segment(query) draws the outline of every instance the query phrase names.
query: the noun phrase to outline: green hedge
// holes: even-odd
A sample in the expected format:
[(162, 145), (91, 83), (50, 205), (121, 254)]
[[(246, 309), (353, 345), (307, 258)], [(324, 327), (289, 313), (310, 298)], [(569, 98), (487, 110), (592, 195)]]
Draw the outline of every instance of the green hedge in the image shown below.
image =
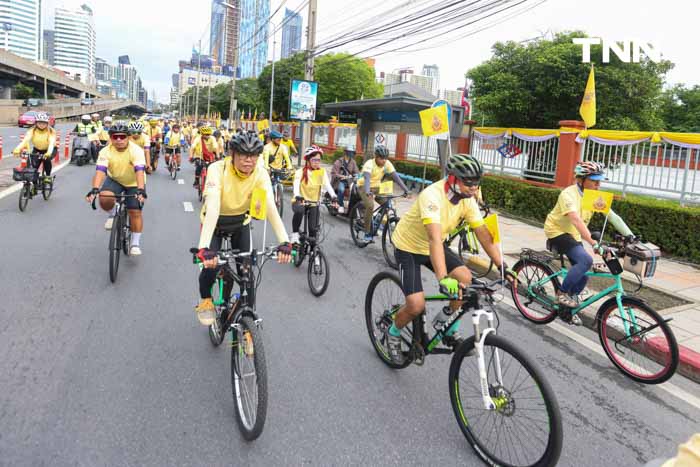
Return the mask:
[[(700, 263), (700, 242), (697, 237), (700, 230), (700, 207), (682, 207), (677, 203), (633, 196), (614, 200), (613, 208), (625, 221), (633, 232), (644, 239), (657, 245), (667, 254)], [(485, 198), (491, 206), (521, 217), (543, 223), (548, 213), (556, 203), (560, 190), (529, 185), (517, 179), (487, 176), (482, 183)], [(597, 213), (591, 221), (590, 230), (601, 230), (605, 218)]]

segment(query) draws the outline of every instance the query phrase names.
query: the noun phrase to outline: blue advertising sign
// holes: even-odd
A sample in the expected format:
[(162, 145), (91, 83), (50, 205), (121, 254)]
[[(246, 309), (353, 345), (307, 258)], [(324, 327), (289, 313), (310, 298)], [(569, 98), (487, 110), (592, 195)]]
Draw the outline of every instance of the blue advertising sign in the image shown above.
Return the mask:
[(291, 120), (299, 120), (310, 121), (315, 120), (315, 118), (318, 90), (318, 82), (299, 80), (291, 80), (290, 107), (289, 115)]

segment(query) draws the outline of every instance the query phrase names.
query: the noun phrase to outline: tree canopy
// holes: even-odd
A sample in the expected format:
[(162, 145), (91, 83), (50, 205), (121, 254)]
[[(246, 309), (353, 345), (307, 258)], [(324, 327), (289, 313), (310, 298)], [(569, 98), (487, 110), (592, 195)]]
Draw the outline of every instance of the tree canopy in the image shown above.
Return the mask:
[[(538, 39), (528, 43), (498, 42), (493, 47), (493, 57), (469, 71), (466, 75), (473, 81), (472, 94), (475, 100), (475, 118), (479, 124), (497, 126), (555, 128), (562, 119), (580, 119), (579, 108), (591, 65), (582, 62), (582, 47), (571, 42), (574, 37), (586, 37), (586, 33), (575, 31), (555, 35), (553, 39)], [(661, 96), (666, 73), (674, 66), (666, 60), (655, 63), (643, 57), (640, 63), (624, 63), (611, 53), (610, 63), (602, 63), (602, 45), (592, 45), (591, 60), (595, 65), (597, 116), (596, 128), (630, 130), (656, 130), (664, 127)]]

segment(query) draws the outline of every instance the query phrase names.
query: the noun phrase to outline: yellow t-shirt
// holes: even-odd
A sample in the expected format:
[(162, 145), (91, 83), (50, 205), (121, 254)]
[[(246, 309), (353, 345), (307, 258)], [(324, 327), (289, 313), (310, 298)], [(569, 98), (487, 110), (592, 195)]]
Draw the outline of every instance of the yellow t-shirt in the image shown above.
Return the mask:
[[(192, 143), (191, 149), (192, 159), (203, 159), (202, 142), (202, 138), (198, 134)], [(216, 141), (213, 136), (209, 136), (205, 142), (208, 151), (214, 154), (218, 154), (218, 145)]]
[(295, 178), (298, 178), (299, 186), (299, 191), (306, 201), (319, 202), (321, 191), (324, 184), (324, 178), (327, 177), (325, 169), (321, 168), (313, 171), (309, 171), (307, 183), (302, 182), (303, 172), (303, 168), (297, 170), (295, 174)]
[(136, 169), (144, 170), (146, 163), (144, 151), (136, 144), (131, 142), (125, 150), (120, 152), (111, 144), (102, 149), (99, 153), (96, 164), (97, 170), (105, 171), (109, 177), (124, 187), (137, 187), (136, 173)]
[(184, 135), (181, 131), (176, 133), (172, 130), (167, 134), (166, 139), (168, 139), (167, 148), (177, 148), (182, 144)]
[(150, 140), (148, 136), (146, 134), (142, 133), (142, 134), (137, 137), (139, 138), (136, 138), (130, 137), (130, 142), (132, 142), (137, 145), (142, 149), (150, 148)]
[[(289, 171), (292, 169), (292, 164), (289, 155), (287, 146), (282, 144), (278, 146), (271, 142), (264, 146), (261, 156), (266, 168), (269, 169), (270, 167), (277, 170), (280, 170), (286, 167)], [(270, 164), (269, 158), (274, 155), (274, 160)]]
[(582, 209), (582, 200), (583, 196), (577, 184), (575, 184), (561, 191), (554, 209), (547, 216), (544, 226), (545, 235), (550, 239), (566, 233), (570, 234), (576, 241), (581, 242), (581, 236), (566, 214), (572, 212), (577, 212), (585, 225), (588, 225), (594, 212)]
[(358, 187), (364, 187), (364, 173), (370, 173), (370, 189), (378, 189), (385, 175), (389, 175), (394, 173), (395, 169), (390, 160), (386, 160), (385, 165), (381, 167), (377, 165), (374, 158), (365, 162), (362, 168), (362, 173), (358, 181)]
[(35, 127), (28, 131), (20, 144), (15, 148), (14, 153), (19, 153), (24, 149), (29, 150), (30, 145), (35, 149), (44, 152), (44, 151), (48, 152), (49, 147), (53, 152), (56, 142), (56, 133), (54, 129), (49, 127), (42, 131)]
[(159, 126), (152, 127), (149, 125), (147, 125), (144, 130), (144, 133), (148, 136), (151, 141), (155, 142), (161, 139), (162, 139), (162, 134), (161, 130)]
[(404, 251), (416, 254), (429, 256), (430, 252), (426, 225), (439, 223), (441, 227), (442, 239), (446, 239), (450, 232), (456, 228), (464, 218), (473, 229), (485, 224), (475, 198), (462, 199), (456, 206), (449, 200), (445, 192), (445, 186), (446, 180), (442, 180), (431, 185), (422, 191), (407, 213), (402, 216), (393, 234), (392, 239), (395, 246)]
[(283, 144), (288, 147), (288, 152), (290, 155), (298, 152), (296, 148), (292, 139), (291, 138), (286, 140), (282, 139), (281, 144)]

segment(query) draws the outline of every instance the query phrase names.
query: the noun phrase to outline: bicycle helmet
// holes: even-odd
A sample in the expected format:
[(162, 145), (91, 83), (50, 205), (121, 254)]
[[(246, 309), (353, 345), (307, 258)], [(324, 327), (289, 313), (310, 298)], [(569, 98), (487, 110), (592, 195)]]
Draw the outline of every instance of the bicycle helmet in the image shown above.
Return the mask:
[(203, 136), (207, 136), (212, 135), (213, 132), (211, 128), (207, 126), (204, 126), (200, 128), (199, 133)]
[(236, 134), (230, 142), (230, 147), (236, 152), (246, 154), (260, 154), (263, 150), (264, 146), (263, 143), (255, 132), (249, 131)]
[(213, 132), (213, 136), (218, 139), (219, 138), (221, 137), (221, 131), (217, 130)]
[(130, 122), (128, 125), (128, 132), (134, 134), (138, 134), (143, 132), (144, 128), (143, 123), (139, 122), (140, 121), (136, 121), (134, 122)]
[(318, 154), (322, 156), (323, 155), (323, 151), (319, 146), (315, 145), (312, 145), (306, 149), (304, 155), (305, 160), (310, 160), (314, 155)]
[(109, 128), (108, 132), (110, 135), (115, 134), (127, 134), (133, 131), (132, 130), (133, 122), (128, 124), (124, 121), (117, 121)]
[(41, 113), (37, 113), (35, 117), (35, 122), (37, 123), (41, 122), (48, 123), (49, 121), (49, 116), (48, 114), (44, 112), (39, 112)]
[(149, 122), (148, 122), (151, 127), (153, 127), (157, 125), (159, 121), (156, 119), (150, 119)]
[(374, 152), (375, 156), (377, 156), (385, 159), (389, 157), (389, 151), (387, 147), (383, 145), (377, 145)]
[(472, 179), (478, 179), (482, 177), (483, 173), (483, 169), (481, 163), (474, 156), (466, 154), (454, 154), (450, 156), (447, 165), (447, 173), (461, 180)]
[(575, 177), (589, 178), (595, 181), (604, 180), (605, 176), (605, 168), (603, 164), (592, 161), (587, 161), (583, 162), (579, 162), (575, 168)]
[(282, 138), (282, 134), (277, 131), (273, 131), (275, 130), (271, 131), (269, 135), (271, 139), (277, 139)]
[(91, 114), (91, 117), (93, 118), (97, 117), (98, 119), (100, 115), (98, 113), (95, 113)]
[(86, 122), (90, 122), (91, 120), (91, 116), (86, 114), (81, 116), (81, 121)]
[(111, 123), (113, 120), (111, 116), (105, 116), (103, 120), (104, 123)]

